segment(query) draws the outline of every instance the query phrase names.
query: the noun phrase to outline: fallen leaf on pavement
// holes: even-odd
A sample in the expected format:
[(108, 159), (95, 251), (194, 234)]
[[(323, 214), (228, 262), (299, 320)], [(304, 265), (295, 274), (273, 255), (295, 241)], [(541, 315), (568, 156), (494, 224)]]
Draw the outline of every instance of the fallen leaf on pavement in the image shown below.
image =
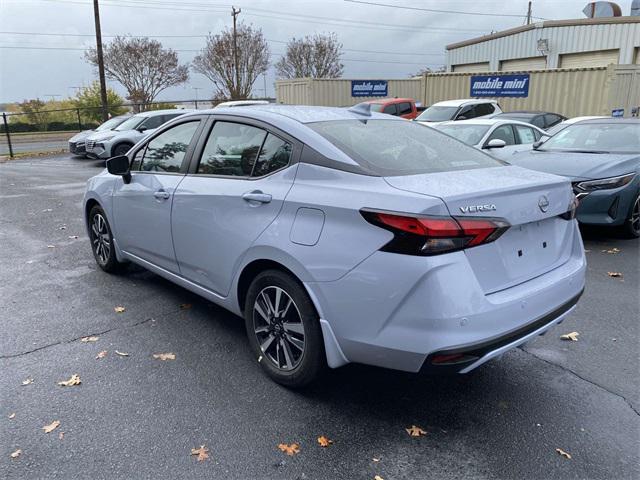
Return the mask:
[(74, 374), (68, 379), (70, 380), (62, 381), (58, 382), (58, 385), (63, 386), (74, 386), (82, 384), (80, 378), (78, 374)]
[(22, 381), (22, 385), (25, 386), (33, 383), (33, 379), (31, 378), (27, 378), (26, 380)]
[(61, 441), (64, 437), (64, 433), (65, 432), (61, 431), (58, 436)]
[(125, 311), (125, 307), (123, 306), (117, 306), (113, 308), (116, 313), (123, 313)]
[(127, 357), (129, 356), (129, 353), (123, 352), (121, 352), (117, 350), (115, 350), (115, 353), (120, 356)]
[(83, 337), (79, 340), (82, 342), (85, 343), (90, 343), (98, 341), (99, 337), (97, 336), (88, 336), (87, 337)]
[(183, 303), (185, 304), (180, 304), (180, 306), (179, 306), (181, 310), (186, 310), (191, 308), (192, 306), (192, 304), (188, 303)]
[(427, 432), (417, 426), (413, 425), (409, 428), (405, 429), (410, 436), (415, 437), (419, 437), (427, 434)]
[(615, 247), (614, 248), (602, 250), (602, 252), (605, 252), (609, 254), (616, 254), (620, 252), (620, 249), (619, 249)]
[(317, 439), (318, 444), (322, 447), (327, 447), (332, 444), (333, 444), (333, 441), (324, 436), (319, 436)]
[(573, 341), (578, 341), (579, 332), (573, 331), (575, 332), (569, 332), (571, 333), (561, 335), (560, 337), (562, 340)]
[(299, 453), (300, 449), (299, 445), (297, 443), (293, 443), (290, 445), (282, 443), (278, 445), (278, 447), (282, 452), (288, 454), (286, 455), (292, 456), (298, 453)]
[(607, 272), (608, 276), (614, 278), (621, 278), (623, 277), (622, 273), (618, 272)]
[(209, 450), (203, 445), (201, 445), (200, 448), (196, 449), (191, 448), (191, 454), (192, 456), (197, 455), (197, 461), (200, 462), (205, 460), (210, 457), (209, 456), (208, 454)]
[(48, 208), (41, 211), (44, 212), (51, 212), (54, 210), (50, 208)]
[(374, 478), (374, 480), (384, 480), (384, 478), (379, 475), (375, 475)]
[(108, 352), (107, 350), (102, 350), (104, 351), (100, 351), (96, 356), (96, 359), (100, 359), (106, 357), (106, 356)]
[(15, 418), (15, 414), (16, 416), (15, 412), (13, 413), (12, 413), (7, 417), (10, 419), (11, 419)]
[(69, 235), (68, 238), (71, 239), (77, 239), (79, 238), (78, 235)]
[(175, 360), (176, 357), (174, 353), (160, 353), (158, 354), (153, 354), (153, 358), (158, 359), (163, 361), (170, 360)]
[(67, 227), (65, 225), (63, 225), (57, 228), (60, 230), (66, 230)]
[(372, 458), (373, 462), (378, 462), (382, 459), (374, 457)]
[(47, 249), (48, 248), (52, 249), (55, 248), (55, 245), (47, 245)]
[(559, 448), (556, 448), (556, 452), (560, 455), (568, 459), (571, 459), (572, 457), (570, 454)]
[(9, 457), (13, 458), (17, 458), (21, 455), (22, 451), (21, 449), (18, 449), (9, 455), (11, 456)]
[(57, 421), (53, 421), (51, 424), (43, 426), (42, 429), (43, 429), (45, 433), (49, 433), (56, 429), (60, 424), (60, 421), (56, 420)]

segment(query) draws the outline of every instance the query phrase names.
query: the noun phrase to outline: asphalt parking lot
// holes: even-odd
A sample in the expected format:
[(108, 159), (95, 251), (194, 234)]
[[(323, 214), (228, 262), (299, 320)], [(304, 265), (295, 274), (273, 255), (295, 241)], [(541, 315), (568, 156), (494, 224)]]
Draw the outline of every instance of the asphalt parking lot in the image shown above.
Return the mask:
[[(320, 383), (303, 392), (288, 391), (264, 377), (247, 347), (241, 319), (146, 271), (135, 267), (120, 276), (106, 275), (95, 266), (83, 225), (81, 201), (86, 179), (102, 169), (100, 162), (61, 156), (11, 161), (0, 165), (0, 319), (0, 478), (112, 478), (349, 479), (496, 478), (532, 479), (603, 478), (636, 478), (640, 477), (639, 300), (640, 243), (597, 230), (584, 231), (589, 266), (586, 292), (575, 310), (562, 326), (466, 376), (426, 377), (355, 365), (330, 372)], [(277, 448), (280, 443), (301, 445), (298, 454), (289, 457)], [(200, 463), (190, 452), (204, 444), (210, 457)], [(56, 383), (79, 374), (82, 384), (63, 388)], [(405, 430), (415, 424), (428, 433), (411, 438)], [(579, 331), (578, 342), (561, 341), (560, 334)], [(324, 449), (315, 441), (322, 434), (335, 443)], [(158, 360), (153, 354), (174, 352), (175, 360)], [(41, 428), (56, 421), (61, 424), (49, 434)], [(606, 272), (621, 272), (622, 278), (611, 278)], [(99, 337), (95, 342), (80, 341), (87, 336)], [(570, 459), (558, 454), (557, 448), (569, 453)]]

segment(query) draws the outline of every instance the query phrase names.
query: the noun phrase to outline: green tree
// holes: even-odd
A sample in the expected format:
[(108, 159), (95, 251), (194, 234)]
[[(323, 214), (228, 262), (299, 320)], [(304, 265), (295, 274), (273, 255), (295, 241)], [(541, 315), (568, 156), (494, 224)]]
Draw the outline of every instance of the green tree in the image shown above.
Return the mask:
[[(80, 109), (81, 118), (94, 122), (102, 123), (100, 86), (99, 82), (95, 81), (88, 87), (79, 90), (73, 99), (73, 103), (75, 107)], [(109, 115), (114, 116), (125, 114), (127, 110), (123, 105), (124, 100), (113, 90), (107, 87), (107, 102), (109, 106)]]
[(30, 100), (25, 100), (19, 104), (20, 110), (26, 117), (29, 123), (36, 125), (40, 131), (46, 131), (48, 120), (48, 114), (42, 110), (45, 110), (46, 103), (39, 99), (32, 99)]

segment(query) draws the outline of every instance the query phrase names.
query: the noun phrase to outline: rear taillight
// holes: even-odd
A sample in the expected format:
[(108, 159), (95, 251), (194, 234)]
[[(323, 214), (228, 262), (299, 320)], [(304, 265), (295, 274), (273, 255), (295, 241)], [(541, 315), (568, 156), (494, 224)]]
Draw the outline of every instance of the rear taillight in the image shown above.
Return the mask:
[(562, 218), (566, 220), (571, 220), (575, 218), (576, 216), (576, 212), (579, 205), (579, 203), (580, 197), (576, 195), (577, 196), (573, 196), (569, 204), (568, 209), (565, 213), (558, 215)]
[(360, 210), (363, 217), (370, 223), (390, 231), (394, 234), (394, 238), (383, 247), (382, 251), (405, 254), (429, 256), (459, 250), (484, 244), (494, 241), (509, 228), (509, 224), (504, 220), (491, 218), (473, 218), (418, 216), (410, 216), (399, 214), (366, 210)]

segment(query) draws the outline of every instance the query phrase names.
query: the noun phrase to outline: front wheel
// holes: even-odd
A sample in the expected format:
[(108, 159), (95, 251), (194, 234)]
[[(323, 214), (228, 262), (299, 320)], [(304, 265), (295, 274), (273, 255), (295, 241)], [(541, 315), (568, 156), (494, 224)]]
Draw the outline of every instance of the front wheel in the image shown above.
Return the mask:
[(89, 229), (89, 235), (92, 251), (97, 264), (103, 271), (111, 273), (117, 272), (123, 270), (126, 266), (126, 264), (119, 262), (116, 257), (113, 241), (113, 236), (104, 211), (99, 205), (95, 205), (91, 210), (88, 217)]
[(323, 339), (317, 313), (303, 286), (289, 274), (276, 270), (269, 270), (258, 275), (249, 288), (244, 308), (245, 325), (251, 349), (263, 369), (274, 381), (288, 387), (297, 388), (307, 385), (316, 379), (324, 368), (325, 364)]
[(120, 156), (124, 155), (130, 150), (133, 145), (129, 143), (120, 143), (114, 147), (112, 154), (112, 156)]
[(636, 238), (640, 237), (640, 195), (638, 195), (630, 211), (629, 216), (626, 221), (624, 227), (624, 231), (629, 237)]

